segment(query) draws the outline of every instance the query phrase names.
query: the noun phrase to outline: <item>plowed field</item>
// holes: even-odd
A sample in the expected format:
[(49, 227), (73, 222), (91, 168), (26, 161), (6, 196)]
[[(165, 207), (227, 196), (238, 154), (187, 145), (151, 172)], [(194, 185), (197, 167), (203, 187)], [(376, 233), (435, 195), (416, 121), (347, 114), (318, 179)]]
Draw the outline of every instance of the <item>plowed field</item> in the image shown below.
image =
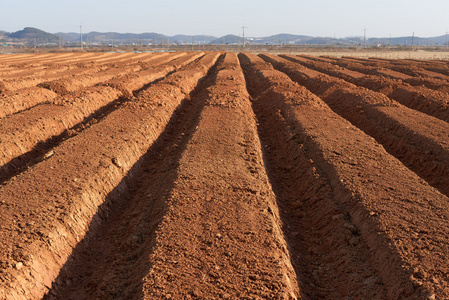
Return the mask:
[(105, 53), (18, 55), (0, 56), (0, 295), (2, 299), (449, 299), (449, 61), (365, 59), (212, 52), (179, 52), (175, 53)]

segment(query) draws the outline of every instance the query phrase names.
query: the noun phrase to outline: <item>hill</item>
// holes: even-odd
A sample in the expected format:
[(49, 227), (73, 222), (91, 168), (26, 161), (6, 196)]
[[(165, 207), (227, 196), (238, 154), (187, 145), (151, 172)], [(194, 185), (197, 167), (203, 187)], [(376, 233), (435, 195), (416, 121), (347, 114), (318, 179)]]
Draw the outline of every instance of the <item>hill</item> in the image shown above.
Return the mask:
[(43, 43), (47, 44), (50, 43), (59, 43), (60, 41), (60, 37), (54, 34), (49, 33), (36, 28), (30, 27), (25, 27), (24, 29), (13, 33), (7, 33), (6, 32), (5, 37), (9, 39), (21, 40), (25, 42), (26, 43), (33, 43), (33, 42), (38, 44)]
[[(169, 36), (153, 32), (139, 33), (141, 34), (131, 33), (101, 32), (91, 31), (93, 32), (83, 33), (83, 43), (104, 45), (173, 44), (217, 44), (242, 44), (242, 37), (232, 34), (219, 37), (204, 35), (179, 35)], [(16, 32), (10, 33), (0, 30), (0, 42), (16, 43), (28, 45), (43, 45), (64, 43), (74, 45), (79, 44), (80, 38), (80, 34), (76, 32), (68, 32), (70, 33), (59, 32), (55, 34), (49, 33), (33, 27), (27, 27), (22, 30)], [(348, 37), (344, 38), (318, 37), (303, 35), (296, 35), (283, 33), (265, 37), (245, 37), (245, 44), (255, 44), (278, 45), (284, 44), (307, 45), (364, 45), (364, 40), (360, 37)], [(425, 38), (407, 36), (409, 37), (379, 38), (375, 37), (366, 39), (366, 44), (371, 46), (376, 45), (385, 45), (408, 46), (412, 45), (429, 46), (441, 46), (446, 44), (447, 40), (446, 34), (441, 36)]]
[(217, 38), (210, 43), (214, 44), (239, 44), (242, 42), (242, 38), (238, 36), (234, 35), (227, 35), (219, 38)]

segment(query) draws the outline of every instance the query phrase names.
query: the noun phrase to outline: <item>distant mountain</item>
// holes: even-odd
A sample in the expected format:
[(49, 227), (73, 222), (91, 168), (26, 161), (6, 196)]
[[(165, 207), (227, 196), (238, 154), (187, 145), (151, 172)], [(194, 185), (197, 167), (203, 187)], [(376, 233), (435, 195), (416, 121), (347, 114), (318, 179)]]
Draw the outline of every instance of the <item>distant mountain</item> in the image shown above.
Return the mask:
[(448, 42), (449, 36), (447, 35), (441, 35), (443, 36), (439, 36), (431, 38), (431, 40), (440, 45), (446, 45)]
[(27, 27), (22, 30), (12, 33), (7, 34), (6, 32), (5, 37), (9, 39), (21, 40), (25, 42), (32, 43), (32, 42), (39, 43), (59, 43), (60, 39), (60, 37), (54, 34), (48, 33), (39, 29), (31, 27)]
[(80, 37), (80, 33), (75, 33), (73, 32), (67, 33), (57, 32), (59, 33), (54, 33), (59, 36), (65, 41), (75, 41), (75, 40), (79, 41)]
[[(128, 45), (169, 44), (211, 44), (242, 44), (242, 37), (235, 35), (228, 35), (221, 37), (217, 37), (206, 35), (182, 35), (168, 36), (152, 32), (138, 34), (132, 33), (102, 32), (90, 32), (82, 34), (83, 43), (103, 45), (119, 45), (124, 44)], [(59, 32), (55, 34), (48, 33), (39, 29), (30, 27), (27, 27), (22, 30), (12, 33), (5, 32), (0, 30), (0, 41), (3, 43), (15, 43), (31, 45), (44, 45), (61, 43), (70, 44), (79, 44), (80, 38), (80, 33), (72, 32), (67, 33)], [(248, 44), (284, 45), (288, 44), (303, 45), (363, 45), (365, 42), (362, 37), (349, 37), (336, 39), (329, 37), (316, 37), (304, 35), (296, 35), (283, 33), (265, 37), (245, 37), (245, 43)], [(365, 41), (368, 46), (387, 45), (402, 45), (407, 46), (414, 45), (428, 46), (445, 45), (447, 40), (446, 34), (441, 36), (426, 38), (417, 37), (373, 38), (369, 38)]]
[(234, 35), (227, 35), (219, 38), (217, 38), (210, 43), (214, 44), (239, 44), (242, 42), (242, 38), (238, 36)]
[[(144, 33), (140, 34), (128, 33), (106, 32), (91, 32), (82, 34), (83, 42), (95, 43), (108, 44), (139, 44), (145, 42), (146, 45), (151, 42), (156, 43), (168, 42), (169, 37), (161, 34), (153, 33)], [(70, 42), (79, 42), (81, 37), (80, 38), (80, 33), (57, 33), (57, 35), (61, 36), (65, 41)]]
[(304, 35), (300, 35), (286, 34), (282, 33), (284, 34), (279, 34), (267, 37), (253, 38), (248, 38), (252, 43), (263, 44), (306, 44), (309, 40), (313, 39), (313, 37)]
[[(105, 32), (91, 32), (83, 34), (83, 42), (110, 44), (163, 44), (161, 43), (170, 44), (188, 44), (192, 43), (192, 37), (195, 43), (210, 43), (215, 37), (198, 35), (200, 36), (179, 35), (173, 36), (168, 36), (156, 33), (143, 33), (139, 34), (129, 33)], [(56, 33), (69, 42), (79, 42), (80, 38), (80, 33)]]

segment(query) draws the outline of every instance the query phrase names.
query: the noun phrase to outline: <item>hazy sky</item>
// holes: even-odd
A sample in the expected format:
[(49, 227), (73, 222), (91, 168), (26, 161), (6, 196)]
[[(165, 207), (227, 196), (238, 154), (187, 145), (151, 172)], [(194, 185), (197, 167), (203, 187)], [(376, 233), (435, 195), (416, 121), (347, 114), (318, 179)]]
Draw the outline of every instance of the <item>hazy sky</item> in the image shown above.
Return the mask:
[(98, 31), (105, 32), (109, 31), (138, 33), (147, 32), (155, 32), (168, 35), (185, 34), (221, 36), (227, 34), (242, 34), (242, 26), (246, 27), (245, 36), (261, 37), (281, 33), (342, 37), (363, 35), (363, 28), (366, 27), (367, 37), (410, 36), (415, 32), (416, 36), (425, 37), (443, 35), (449, 28), (449, 0), (311, 0), (307, 1), (279, 0), (275, 1), (255, 0), (192, 0), (188, 1), (172, 0), (160, 1), (118, 0), (0, 0), (0, 30), (11, 32), (28, 27), (35, 27), (52, 33), (61, 32), (78, 32), (82, 24), (83, 32)]

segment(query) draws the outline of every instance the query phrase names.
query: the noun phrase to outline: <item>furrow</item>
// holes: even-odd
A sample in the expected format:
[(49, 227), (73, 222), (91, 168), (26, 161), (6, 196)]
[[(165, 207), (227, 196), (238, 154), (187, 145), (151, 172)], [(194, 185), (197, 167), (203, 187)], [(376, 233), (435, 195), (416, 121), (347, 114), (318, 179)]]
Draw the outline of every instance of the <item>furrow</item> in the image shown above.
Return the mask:
[(122, 91), (126, 95), (130, 96), (133, 92), (144, 88), (146, 84), (164, 76), (168, 73), (176, 70), (181, 66), (188, 64), (204, 55), (204, 52), (198, 52), (194, 53), (190, 53), (185, 56), (184, 53), (178, 53), (174, 56), (170, 56), (175, 60), (169, 60), (163, 59), (167, 62), (159, 66), (155, 66), (149, 67), (142, 71), (135, 74), (132, 74), (125, 76), (118, 77), (105, 82), (99, 85), (114, 87), (116, 89)]
[[(50, 287), (75, 246), (83, 237), (88, 229), (100, 224), (98, 210), (107, 196), (120, 195), (141, 165), (140, 159), (165, 128), (171, 116), (180, 103), (206, 73), (217, 57), (218, 53), (210, 53), (193, 65), (189, 65), (151, 87), (143, 93), (147, 95), (154, 93), (152, 97), (145, 97), (126, 104), (80, 134), (64, 142), (53, 150), (53, 154), (23, 173), (11, 179), (0, 188), (0, 220), (2, 225), (0, 235), (4, 244), (0, 252), (2, 279), (0, 283), (0, 298), (13, 299), (39, 299)], [(179, 88), (177, 79), (182, 71), (189, 76)], [(24, 193), (19, 192), (23, 182), (27, 183), (28, 192)]]
[[(296, 63), (297, 62), (309, 68), (314, 69), (334, 77), (340, 78), (359, 86), (365, 87), (374, 91), (382, 93), (388, 97), (395, 100), (408, 107), (422, 112), (447, 122), (449, 122), (449, 94), (439, 91), (428, 89), (424, 87), (418, 87), (412, 86), (399, 80), (394, 80), (381, 76), (367, 75), (340, 67), (335, 66), (329, 63), (313, 61), (303, 58), (299, 59), (293, 56), (284, 55), (280, 56)], [(444, 86), (447, 87), (446, 83)]]
[[(273, 141), (274, 149), (267, 149), (267, 159), (280, 164), (272, 166), (273, 180), (279, 182), (279, 197), (290, 210), (285, 213), (294, 221), (289, 226), (297, 226), (290, 245), (305, 252), (295, 260), (299, 279), (306, 286), (304, 290), (310, 299), (341, 299), (345, 298), (380, 299), (417, 299), (446, 298), (449, 292), (448, 282), (445, 278), (448, 270), (442, 256), (447, 256), (448, 208), (449, 199), (430, 186), (391, 155), (373, 139), (335, 113), (322, 101), (304, 88), (291, 82), (284, 74), (275, 71), (263, 61), (252, 55), (246, 54), (240, 58), (247, 61), (248, 78), (253, 77), (252, 84), (257, 96), (254, 104), (260, 112), (262, 130), (271, 129), (275, 137), (287, 139), (285, 143), (286, 153), (276, 148), (280, 142)], [(277, 57), (262, 56), (281, 69), (282, 62), (278, 62)], [(291, 189), (282, 194), (284, 188)], [(287, 158), (290, 151), (292, 159)], [(422, 256), (424, 250), (427, 256)]]
[(177, 174), (172, 186), (165, 197), (166, 212), (155, 233), (154, 249), (149, 258), (150, 267), (144, 279), (143, 299), (200, 297), (207, 298), (249, 298), (294, 299), (298, 298), (298, 287), (283, 236), (274, 195), (265, 172), (257, 133), (256, 124), (246, 89), (244, 77), (235, 54), (228, 53), (219, 68), (212, 86), (208, 88), (203, 109), (196, 128), (179, 160)]
[(51, 101), (55, 99), (58, 95), (54, 92), (44, 88), (40, 87), (32, 87), (13, 92), (5, 91), (0, 91), (0, 120), (5, 117), (19, 112), (25, 110), (29, 109), (39, 104)]
[[(1, 63), (9, 64), (18, 63), (22, 64), (29, 63), (33, 63), (34, 65), (38, 64), (42, 61), (43, 61), (54, 58), (55, 54), (46, 53), (47, 54), (19, 54), (3, 56), (0, 58), (2, 58)], [(64, 56), (68, 54), (66, 54), (56, 54), (58, 56)]]
[(365, 74), (384, 77), (389, 78), (395, 80), (399, 80), (410, 85), (418, 87), (424, 86), (431, 89), (447, 93), (449, 92), (448, 81), (440, 79), (428, 77), (414, 77), (385, 68), (381, 67), (375, 67), (363, 64), (362, 62), (354, 62), (353, 60), (346, 58), (340, 59), (335, 59), (333, 63), (337, 65), (342, 66), (348, 69), (357, 71)]
[[(135, 54), (131, 57), (127, 57), (126, 59), (119, 59), (109, 58), (104, 62), (100, 62), (102, 61), (101, 57), (105, 55), (104, 53), (92, 53), (88, 56), (78, 56), (78, 58), (74, 59), (63, 58), (58, 60), (56, 56), (48, 60), (49, 61), (42, 64), (40, 63), (30, 62), (29, 64), (23, 63), (16, 65), (11, 65), (6, 69), (0, 70), (0, 73), (3, 80), (11, 89), (16, 89), (21, 86), (24, 87), (39, 83), (46, 80), (46, 78), (50, 78), (58, 76), (82, 74), (88, 72), (92, 72), (91, 68), (105, 69), (112, 66), (126, 65), (128, 63), (139, 60), (142, 56)], [(151, 56), (151, 54), (143, 54), (146, 56)]]
[[(107, 206), (107, 215), (103, 215), (101, 226), (90, 229), (81, 242), (77, 244), (68, 261), (64, 266), (44, 299), (78, 298), (89, 299), (108, 298), (112, 299), (116, 298), (135, 299), (142, 298), (143, 288), (143, 277), (148, 273), (148, 258), (151, 252), (154, 239), (154, 232), (164, 213), (165, 207), (162, 196), (169, 190), (176, 175), (179, 158), (197, 125), (200, 113), (204, 105), (203, 99), (199, 96), (211, 82), (211, 78), (216, 69), (216, 65), (209, 70), (207, 77), (201, 80), (193, 92), (183, 100), (172, 116), (167, 126), (145, 155), (141, 159), (141, 171), (136, 172), (126, 192)], [(161, 96), (161, 89), (166, 89), (168, 85), (161, 85), (160, 89), (153, 86), (151, 94)], [(146, 91), (139, 95), (141, 100), (147, 103), (151, 102)], [(201, 60), (207, 65), (211, 64), (216, 57), (208, 56), (209, 61)], [(191, 78), (192, 72), (183, 72), (185, 79)], [(173, 101), (168, 97), (160, 103)]]
[[(133, 78), (141, 78), (141, 80), (145, 80), (145, 75), (152, 72), (147, 70), (149, 69), (149, 62), (151, 62), (151, 69), (157, 68), (161, 65), (176, 59), (185, 54), (186, 53), (176, 53), (168, 56), (152, 57), (152, 59), (145, 62), (134, 60), (132, 64), (126, 64), (120, 67), (116, 65), (110, 67), (109, 69), (96, 72), (90, 72), (90, 74), (82, 74), (78, 76), (58, 77), (58, 79), (51, 81), (45, 81), (40, 83), (39, 86), (51, 90), (60, 95), (74, 93), (81, 89), (101, 83), (107, 82), (113, 79), (124, 77), (128, 74), (133, 74)], [(143, 72), (144, 67), (146, 70)]]
[(412, 74), (417, 74), (418, 76), (434, 78), (439, 78), (445, 80), (449, 80), (449, 70), (448, 66), (443, 64), (427, 61), (420, 61), (409, 59), (395, 59), (397, 60), (389, 59), (376, 59), (370, 58), (369, 61), (373, 61), (377, 63), (377, 65), (389, 67), (390, 65), (399, 70), (403, 70), (404, 73), (408, 73), (413, 76)]
[(121, 81), (121, 87), (101, 86), (89, 88), (76, 95), (57, 98), (51, 103), (38, 105), (30, 109), (8, 117), (0, 119), (0, 179), (4, 180), (21, 171), (33, 161), (39, 161), (39, 157), (43, 158), (52, 146), (70, 135), (74, 127), (91, 120), (91, 115), (99, 112), (110, 111), (117, 108), (109, 104), (113, 103), (117, 105), (130, 99), (133, 92), (144, 87), (145, 85), (160, 79), (202, 55), (202, 53), (195, 53), (190, 55), (182, 56), (168, 65), (162, 65), (144, 73), (140, 77), (136, 76)]
[(65, 55), (64, 54), (58, 55), (60, 54), (55, 54), (55, 56), (51, 59), (41, 62), (43, 65), (50, 66), (57, 66), (61, 64), (65, 64), (69, 63), (71, 65), (77, 64), (81, 63), (81, 64), (98, 59), (100, 59), (106, 56), (110, 56), (111, 54), (110, 53), (100, 52), (91, 52), (89, 53), (73, 53)]
[(449, 124), (445, 122), (406, 107), (380, 93), (376, 93), (334, 77), (329, 76), (322, 73), (305, 68), (282, 58), (271, 55), (262, 55), (262, 57), (287, 74), (295, 81), (304, 86), (322, 99), (336, 112), (373, 137), (384, 146), (386, 150), (402, 161), (405, 165), (443, 193), (449, 196), (449, 189), (446, 178), (449, 174)]
[[(147, 59), (141, 59), (138, 57), (134, 57), (124, 62), (118, 62), (107, 64), (100, 64), (91, 60), (80, 62), (75, 62), (65, 61), (62, 66), (49, 66), (49, 71), (39, 77), (34, 74), (27, 76), (21, 76), (17, 78), (7, 78), (2, 75), (2, 82), (4, 89), (11, 92), (15, 92), (21, 89), (33, 87), (40, 84), (42, 86), (49, 89), (53, 89), (57, 92), (67, 90), (68, 88), (61, 89), (61, 86), (72, 85), (72, 88), (69, 88), (72, 92), (81, 87), (85, 87), (90, 84), (92, 85), (101, 81), (101, 77), (109, 73), (113, 74), (120, 69), (132, 68), (138, 71), (144, 64), (148, 64), (152, 59), (156, 63), (161, 63), (169, 60), (160, 60), (164, 55), (147, 55)], [(180, 54), (170, 54), (175, 58)], [(83, 79), (88, 81), (83, 85)]]

